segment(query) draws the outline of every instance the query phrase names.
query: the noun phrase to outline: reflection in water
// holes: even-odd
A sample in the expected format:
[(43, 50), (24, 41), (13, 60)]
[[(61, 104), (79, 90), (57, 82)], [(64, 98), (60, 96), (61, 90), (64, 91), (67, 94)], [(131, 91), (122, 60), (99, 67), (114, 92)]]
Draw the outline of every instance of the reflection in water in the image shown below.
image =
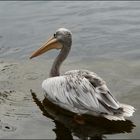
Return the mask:
[(31, 91), (32, 97), (34, 101), (40, 109), (41, 110), (43, 115), (53, 120), (56, 126), (57, 127), (53, 130), (56, 134), (56, 140), (64, 139), (68, 139), (73, 140), (73, 136), (75, 136), (81, 139), (86, 139), (90, 140), (95, 139), (103, 139), (107, 138), (103, 135), (106, 134), (108, 134), (125, 133), (125, 132), (130, 133), (135, 126), (130, 120), (122, 121), (111, 121), (104, 118), (91, 116), (87, 115), (84, 115), (85, 121), (85, 123), (83, 124), (79, 124), (74, 121), (73, 118), (74, 113), (72, 113), (61, 108), (53, 104), (45, 98), (42, 103), (38, 98), (37, 98), (35, 93)]

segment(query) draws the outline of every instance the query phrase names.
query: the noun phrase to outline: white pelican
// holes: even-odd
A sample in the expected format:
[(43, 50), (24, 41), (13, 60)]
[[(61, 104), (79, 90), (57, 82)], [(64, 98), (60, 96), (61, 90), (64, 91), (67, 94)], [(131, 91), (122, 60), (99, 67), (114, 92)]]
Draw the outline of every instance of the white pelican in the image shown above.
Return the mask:
[(64, 75), (60, 76), (60, 67), (63, 61), (65, 60), (69, 53), (71, 48), (72, 42), (72, 33), (67, 29), (63, 28), (59, 28), (56, 32), (41, 48), (34, 52), (33, 53), (30, 58), (32, 58), (40, 55), (51, 49), (61, 49), (60, 53), (59, 54), (56, 58), (51, 69), (50, 73), (50, 77), (43, 81), (42, 86), (42, 87), (45, 92), (45, 97), (51, 101), (53, 103), (65, 109), (80, 115), (85, 114), (89, 114), (91, 115), (104, 117), (110, 120), (125, 120), (124, 116), (125, 117), (129, 117), (132, 116), (134, 111), (135, 111), (135, 108), (129, 105), (123, 104), (118, 102), (110, 92), (107, 86), (106, 85), (105, 81), (101, 78), (95, 73), (87, 70), (72, 70), (65, 73)]

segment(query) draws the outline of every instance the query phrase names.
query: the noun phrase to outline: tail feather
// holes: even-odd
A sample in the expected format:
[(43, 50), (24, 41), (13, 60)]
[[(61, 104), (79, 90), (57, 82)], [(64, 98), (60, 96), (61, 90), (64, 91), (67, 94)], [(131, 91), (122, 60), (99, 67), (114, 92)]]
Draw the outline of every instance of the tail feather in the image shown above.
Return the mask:
[(110, 120), (116, 120), (114, 121), (121, 120), (125, 121), (125, 119), (124, 117), (128, 117), (132, 116), (136, 109), (132, 106), (130, 105), (124, 104), (120, 104), (120, 105), (123, 110), (124, 111), (120, 114), (110, 115), (104, 115), (104, 117)]
[(128, 117), (132, 116), (136, 109), (132, 106), (130, 105), (124, 104), (120, 104), (123, 109), (123, 115), (124, 117)]

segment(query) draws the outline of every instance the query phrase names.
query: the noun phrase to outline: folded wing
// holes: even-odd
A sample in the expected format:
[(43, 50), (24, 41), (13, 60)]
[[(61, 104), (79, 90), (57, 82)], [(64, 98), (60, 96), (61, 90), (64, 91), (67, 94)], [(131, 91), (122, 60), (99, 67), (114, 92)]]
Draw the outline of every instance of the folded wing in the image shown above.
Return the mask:
[(111, 114), (109, 115), (118, 114), (122, 112), (122, 110), (118, 102), (110, 93), (104, 81), (94, 73), (86, 70), (73, 70), (73, 71), (66, 72), (64, 76), (49, 78), (43, 82), (42, 86), (45, 91), (45, 94), (47, 97), (49, 99), (54, 103), (59, 105), (64, 108), (76, 113), (83, 114), (83, 113), (96, 114)]

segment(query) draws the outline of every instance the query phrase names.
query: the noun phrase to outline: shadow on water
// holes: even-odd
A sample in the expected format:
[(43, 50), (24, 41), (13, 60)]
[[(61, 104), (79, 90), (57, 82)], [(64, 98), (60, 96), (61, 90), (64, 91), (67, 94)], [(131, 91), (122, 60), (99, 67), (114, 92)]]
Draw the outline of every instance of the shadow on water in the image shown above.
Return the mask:
[(124, 121), (110, 121), (104, 118), (91, 116), (87, 115), (84, 115), (85, 121), (85, 123), (84, 124), (80, 124), (76, 123), (73, 119), (74, 113), (72, 113), (61, 108), (55, 105), (49, 101), (45, 98), (42, 102), (38, 99), (35, 93), (31, 91), (32, 97), (34, 101), (39, 108), (42, 112), (42, 114), (48, 118), (50, 118), (54, 121), (55, 125), (56, 128), (52, 130), (55, 132), (56, 136), (56, 140), (65, 139), (73, 140), (74, 139), (73, 136), (75, 136), (81, 139), (86, 139), (90, 140), (97, 139), (106, 139), (105, 134), (112, 134), (127, 133), (131, 133), (133, 128), (135, 127), (135, 126), (132, 121), (128, 120)]

